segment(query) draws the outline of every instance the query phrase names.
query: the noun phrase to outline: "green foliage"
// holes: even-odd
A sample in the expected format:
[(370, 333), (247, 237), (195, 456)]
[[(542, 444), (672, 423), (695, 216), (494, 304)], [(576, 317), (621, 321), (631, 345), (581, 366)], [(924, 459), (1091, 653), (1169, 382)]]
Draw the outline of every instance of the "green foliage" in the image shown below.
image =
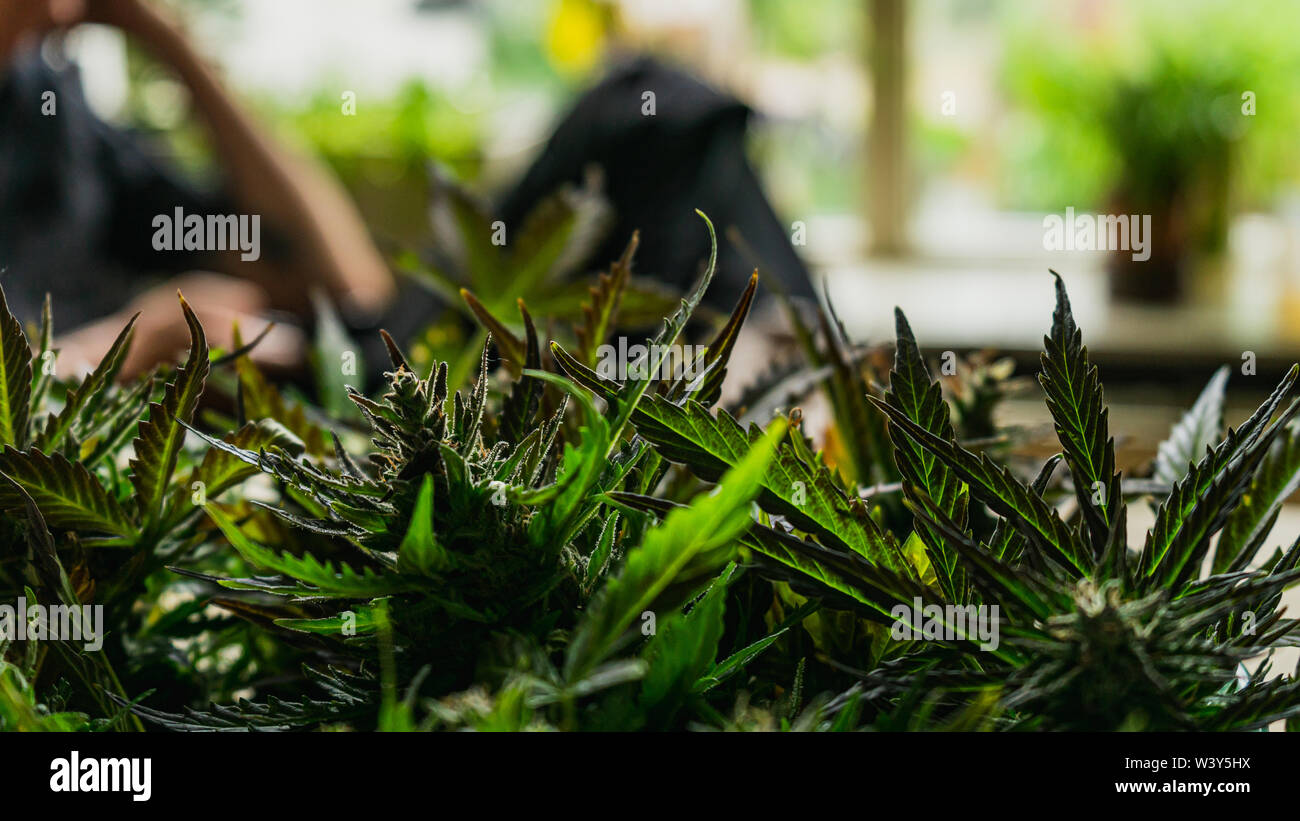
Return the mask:
[[(1297, 580), (1295, 544), (1251, 572), (1260, 544), (1244, 545), (1238, 536), (1222, 544), (1236, 572), (1206, 575), (1201, 568), (1213, 538), (1240, 506), (1246, 490), (1259, 482), (1262, 508), (1237, 529), (1254, 534), (1257, 517), (1269, 518), (1273, 497), (1291, 479), (1261, 474), (1260, 465), (1271, 456), (1273, 472), (1286, 475), (1287, 426), (1298, 405), (1280, 409), (1300, 370), (1294, 367), (1262, 407), (1238, 430), (1230, 431), (1174, 484), (1139, 552), (1128, 548), (1124, 503), (1095, 368), (1089, 367), (1063, 286), (1058, 277), (1056, 314), (1045, 352), (1043, 383), (1082, 514), (1071, 524), (1050, 513), (1041, 488), (1019, 485), (949, 440), (929, 433), (894, 410), (885, 408), (900, 431), (950, 467), (1031, 546), (1020, 560), (997, 557), (963, 530), (922, 487), (905, 488), (919, 520), (944, 533), (975, 583), (961, 601), (1000, 606), (1009, 655), (987, 654), (976, 670), (943, 663), (927, 668), (961, 680), (964, 687), (1000, 693), (998, 724), (1027, 729), (1255, 729), (1300, 713), (1294, 679), (1268, 679), (1266, 663), (1237, 680), (1238, 664), (1290, 644), (1296, 623), (1276, 609), (1282, 591)], [(1193, 418), (1217, 415), (1208, 399), (1193, 410)], [(1186, 432), (1204, 424), (1181, 422), (1175, 440), (1193, 438)]]
[[(655, 280), (631, 274), (637, 240), (634, 235), (621, 259), (593, 287), (573, 277), (574, 267), (602, 239), (609, 221), (608, 209), (594, 179), (579, 187), (566, 187), (540, 202), (517, 227), (498, 222), (485, 201), (436, 168), (430, 175), (430, 230), (424, 251), (397, 254), (397, 269), (441, 298), (451, 311), (432, 324), (418, 343), (413, 361), (424, 365), (440, 359), (450, 362), (449, 383), (454, 390), (469, 381), (473, 355), (489, 331), (514, 375), (524, 366), (529, 309), (573, 328), (581, 350), (588, 355), (613, 331), (616, 320), (624, 329), (650, 328), (675, 307), (676, 297)], [(476, 321), (484, 327), (473, 344), (465, 344), (459, 325), (462, 319)]]
[[(1017, 126), (1006, 130), (1003, 194), (1012, 207), (1057, 212), (1069, 205), (1104, 210), (1109, 199), (1122, 191), (1128, 213), (1152, 213), (1174, 190), (1195, 191), (1188, 233), (1192, 241), (1212, 249), (1222, 246), (1229, 206), (1265, 207), (1297, 172), (1290, 139), (1300, 118), (1295, 82), (1298, 55), (1290, 45), (1298, 32), (1287, 3), (1265, 0), (1253, 6), (1251, 16), (1210, 0), (1152, 0), (1108, 9), (1095, 26), (1065, 25), (1059, 10), (1048, 6), (1007, 17), (1005, 55), (1000, 71)], [(1276, 100), (1276, 107), (1243, 111), (1247, 91), (1252, 101)], [(1271, 19), (1276, 25), (1259, 26), (1259, 19)]]
[[(1300, 716), (1300, 685), (1271, 673), (1267, 654), (1296, 643), (1295, 622), (1280, 611), (1281, 594), (1300, 578), (1300, 541), (1271, 544), (1282, 503), (1300, 484), (1293, 368), (1259, 410), (1236, 430), (1222, 430), (1226, 372), (1220, 372), (1160, 449), (1154, 479), (1124, 487), (1101, 387), (1061, 280), (1039, 378), (1061, 447), (1034, 475), (1022, 475), (1013, 432), (991, 429), (992, 407), (1011, 383), (1002, 364), (968, 360), (938, 380), (900, 310), (893, 359), (851, 343), (828, 306), (806, 324), (792, 307), (806, 360), (765, 375), (737, 406), (717, 407), (724, 374), (758, 287), (753, 279), (699, 356), (696, 376), (660, 375), (656, 361), (618, 381), (595, 371), (595, 350), (621, 328), (635, 243), (586, 294), (586, 310), (538, 321), (518, 302), (519, 324), (501, 322), (503, 298), (464, 301), (484, 330), (464, 385), (455, 384), (453, 361), (418, 365), (386, 334), (391, 367), (373, 395), (347, 388), (347, 409), (328, 414), (283, 395), (238, 351), (209, 352), (201, 325), (182, 299), (192, 343), (184, 363), (119, 386), (133, 322), (90, 376), (70, 384), (43, 366), (53, 338), (47, 311), (34, 354), (17, 323), (0, 320), (7, 381), (10, 437), (0, 455), (0, 604), (22, 597), (46, 605), (103, 605), (105, 634), (99, 650), (68, 641), (0, 641), (0, 728), (32, 730), (681, 730), (911, 730), (1254, 729)], [(797, 397), (822, 389), (836, 425), (823, 450), (808, 436), (800, 410), (769, 414), (770, 396)], [(713, 265), (646, 343), (661, 350), (682, 340), (711, 279)], [(899, 632), (899, 607), (936, 605), (942, 631), (928, 638)], [(1153, 491), (1162, 493), (1150, 531), (1130, 546), (1127, 511)], [(996, 642), (957, 616), (993, 612)], [(214, 393), (231, 400), (230, 418), (207, 405)]]

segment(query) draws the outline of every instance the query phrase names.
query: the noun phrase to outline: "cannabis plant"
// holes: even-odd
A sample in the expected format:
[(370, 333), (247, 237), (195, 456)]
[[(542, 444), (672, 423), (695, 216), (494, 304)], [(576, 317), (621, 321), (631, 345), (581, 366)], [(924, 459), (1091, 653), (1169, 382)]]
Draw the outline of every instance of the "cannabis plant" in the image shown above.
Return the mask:
[[(1121, 478), (1098, 371), (1083, 344), (1061, 279), (1039, 378), (1061, 447), (1037, 472), (1022, 476), (991, 410), (1011, 385), (1005, 364), (972, 358), (944, 382), (935, 378), (900, 310), (893, 356), (852, 343), (827, 304), (810, 324), (790, 306), (805, 362), (771, 369), (727, 408), (718, 404), (732, 351), (758, 291), (755, 276), (684, 374), (665, 368), (711, 281), (713, 266), (646, 343), (647, 361), (616, 379), (597, 367), (601, 348), (624, 327), (636, 241), (582, 293), (580, 308), (535, 321), (533, 304), (492, 295), (456, 294), (482, 328), (469, 355), (415, 357), (384, 333), (390, 366), (378, 392), (347, 391), (347, 408), (322, 395), (327, 412), (282, 394), (248, 360), (252, 343), (213, 353), (195, 314), (180, 300), (192, 337), (185, 361), (129, 385), (116, 384), (134, 329), (130, 323), (94, 372), (72, 383), (58, 378), (48, 308), (34, 347), (6, 308), (0, 317), (0, 507), (17, 512), (0, 527), (0, 595), (57, 607), (103, 606), (103, 648), (0, 634), (0, 729), (284, 730), (288, 729), (851, 730), (1255, 729), (1300, 717), (1300, 684), (1270, 670), (1270, 653), (1295, 644), (1295, 623), (1280, 608), (1281, 593), (1300, 578), (1298, 543), (1271, 543), (1282, 503), (1300, 484), (1293, 369), (1241, 427), (1222, 429), (1226, 371), (1219, 373), (1161, 446), (1150, 477)], [(827, 437), (810, 436), (802, 411), (769, 412), (820, 386), (835, 422)], [(1127, 509), (1158, 495), (1154, 525), (1131, 545)], [(920, 604), (936, 629), (911, 633), (899, 614)], [(994, 613), (992, 636), (971, 630), (970, 614)], [(316, 353), (322, 391), (333, 381), (324, 347)], [(547, 256), (566, 244), (559, 228)], [(471, 360), (465, 385), (454, 374)]]
[[(196, 461), (183, 454), (186, 422), (192, 419), (212, 364), (200, 323), (182, 296), (180, 303), (191, 333), (191, 349), (184, 364), (122, 387), (115, 383), (133, 337), (135, 318), (126, 325), (96, 369), (76, 382), (59, 380), (50, 307), (47, 300), (35, 350), (0, 295), (0, 506), (18, 514), (6, 519), (2, 532), (3, 559), (0, 563), (0, 594), (11, 608), (14, 600), (70, 612), (75, 623), (88, 605), (102, 609), (101, 646), (88, 653), (80, 643), (11, 641), (24, 633), (10, 618), (4, 629), (5, 653), (0, 654), (0, 673), (4, 678), (4, 726), (13, 726), (141, 726), (118, 706), (147, 669), (146, 678), (158, 683), (155, 666), (176, 653), (170, 639), (151, 630), (157, 614), (149, 609), (166, 585), (157, 581), (167, 564), (184, 562), (197, 545), (195, 533), (199, 510), (190, 501), (195, 488), (218, 495), (254, 472), (220, 451)], [(241, 427), (229, 439), (247, 446), (292, 440), (282, 427), (271, 423)], [(74, 626), (89, 631), (95, 627), (88, 621)]]
[[(1063, 283), (1057, 278), (1057, 305), (1039, 376), (1062, 448), (1030, 482), (958, 443), (940, 387), (930, 375), (902, 312), (888, 394), (870, 401), (889, 422), (894, 458), (915, 529), (903, 539), (881, 525), (865, 503), (793, 435), (780, 446), (762, 481), (758, 503), (764, 512), (742, 540), (759, 570), (831, 608), (853, 610), (883, 626), (896, 621), (895, 607), (923, 600), (950, 617), (954, 606), (998, 607), (1004, 639), (998, 649), (983, 653), (958, 629), (956, 642), (895, 641), (878, 633), (870, 651), (839, 655), (831, 641), (819, 645), (829, 664), (862, 679), (839, 704), (874, 702), (885, 716), (925, 691), (926, 721), (980, 718), (992, 726), (1029, 729), (1251, 729), (1300, 712), (1300, 687), (1293, 678), (1269, 678), (1267, 662), (1250, 671), (1242, 662), (1292, 644), (1295, 624), (1277, 609), (1282, 591), (1297, 580), (1297, 546), (1260, 556), (1282, 501), (1295, 486), (1297, 467), (1291, 422), (1297, 405), (1282, 405), (1298, 374), (1294, 368), (1248, 422), (1212, 442), (1181, 432), (1187, 428), (1218, 432), (1209, 401), (1200, 403), (1163, 453), (1162, 464), (1182, 462), (1179, 474), (1140, 549), (1127, 545), (1126, 506), (1100, 381), (1076, 327)], [(665, 456), (708, 478), (735, 461), (752, 439), (725, 411), (713, 414), (697, 404), (652, 397), (631, 414), (638, 431)], [(1075, 515), (1064, 517), (1047, 495), (1053, 471), (1062, 461), (1068, 470)], [(560, 352), (558, 361), (575, 379), (603, 397), (616, 389)], [(988, 536), (977, 536), (969, 522), (976, 503), (994, 515), (996, 524)], [(665, 501), (614, 493), (616, 500), (638, 509), (664, 511)]]
[[(730, 569), (718, 575), (736, 556), (736, 537), (749, 525), (748, 506), (771, 447), (746, 448), (714, 496), (701, 497), (676, 517), (648, 529), (642, 521), (631, 543), (607, 493), (652, 490), (665, 467), (642, 440), (622, 436), (632, 412), (649, 394), (710, 399), (718, 392), (727, 355), (752, 300), (754, 283), (701, 361), (698, 379), (658, 379), (660, 360), (611, 395), (603, 415), (587, 392), (539, 368), (540, 346), (530, 315), (521, 305), (527, 338), (497, 347), (520, 373), (507, 395), (492, 396), (488, 364), (493, 336), (482, 351), (478, 377), (468, 393), (449, 392), (446, 362), (419, 377), (396, 342), (386, 337), (392, 364), (384, 393), (374, 400), (355, 392), (350, 396), (370, 428), (372, 451), (359, 460), (338, 444), (327, 465), (273, 443), (255, 449), (193, 429), (217, 453), (264, 473), (284, 489), (280, 505), (206, 505), (207, 514), (253, 574), (233, 578), (184, 570), (188, 576), (246, 594), (235, 610), (255, 618), (307, 654), (306, 678), (320, 687), (317, 696), (170, 713), (139, 706), (136, 712), (171, 728), (287, 728), (342, 723), (365, 727), (404, 727), (421, 706), (428, 722), (456, 723), (461, 713), (439, 701), (486, 684), (527, 695), (514, 721), (629, 728), (668, 722), (690, 697), (739, 670), (738, 661), (718, 668), (697, 642), (717, 643)], [(620, 278), (606, 276), (598, 286), (581, 333), (593, 346), (609, 332)], [(646, 347), (666, 357), (709, 283), (712, 264), (698, 287)], [(635, 681), (642, 691), (635, 699), (626, 688), (608, 697), (632, 700), (637, 709), (582, 712), (597, 695)], [(255, 533), (283, 542), (284, 527), (315, 535), (313, 545), (300, 552), (263, 544)], [(547, 385), (581, 407), (582, 425), (566, 438), (562, 433), (569, 402), (543, 403)], [(655, 638), (630, 658), (621, 653), (643, 616), (654, 619)], [(684, 616), (679, 610), (706, 587), (711, 591)], [(764, 441), (774, 441), (784, 430), (778, 423)]]
[[(1297, 580), (1297, 545), (1260, 555), (1298, 468), (1291, 443), (1296, 402), (1284, 403), (1300, 370), (1294, 366), (1260, 408), (1243, 425), (1219, 438), (1213, 402), (1200, 403), (1163, 451), (1161, 465), (1179, 465), (1171, 491), (1157, 506), (1155, 521), (1140, 545), (1128, 545), (1127, 512), (1099, 376), (1075, 324), (1063, 282), (1057, 276), (1057, 304), (1039, 375), (1068, 470), (1078, 514), (1068, 523), (1045, 500), (1041, 489), (1057, 458), (1029, 485), (955, 444), (938, 419), (890, 402), (878, 405), (891, 421), (899, 448), (918, 469), (905, 480), (905, 492), (921, 528), (956, 561), (965, 583), (946, 592), (953, 603), (997, 604), (1006, 616), (1007, 652), (959, 665), (939, 661), (930, 671), (962, 680), (965, 687), (998, 689), (1009, 726), (1052, 729), (1253, 729), (1300, 713), (1300, 686), (1294, 678), (1268, 678), (1267, 662), (1250, 671), (1242, 663), (1292, 643), (1296, 620), (1284, 618), (1278, 607), (1283, 590)], [(979, 544), (963, 524), (960, 504), (952, 504), (954, 483), (1001, 517), (995, 536)], [(915, 345), (900, 314), (900, 366), (916, 366)], [(1189, 428), (1211, 431), (1210, 436), (1179, 435)]]

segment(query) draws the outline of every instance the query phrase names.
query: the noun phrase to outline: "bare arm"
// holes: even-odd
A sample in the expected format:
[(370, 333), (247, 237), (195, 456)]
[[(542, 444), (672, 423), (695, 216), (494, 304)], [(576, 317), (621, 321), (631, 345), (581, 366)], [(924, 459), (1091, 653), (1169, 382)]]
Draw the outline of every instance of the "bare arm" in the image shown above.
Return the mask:
[(218, 79), (171, 22), (142, 0), (90, 0), (88, 20), (114, 25), (140, 40), (159, 60), (173, 70), (190, 91), (196, 107), (208, 127), (237, 206), (250, 214), (261, 214), (264, 224), (275, 226), (292, 241), (292, 257), (287, 263), (241, 262), (232, 255), (226, 271), (251, 278), (267, 290), (274, 306), (305, 313), (311, 287), (324, 286), (345, 313), (360, 318), (378, 313), (395, 294), (395, 285), (385, 262), (372, 243), (359, 214), (335, 180), (316, 164), (290, 154), (265, 134), (233, 100)]

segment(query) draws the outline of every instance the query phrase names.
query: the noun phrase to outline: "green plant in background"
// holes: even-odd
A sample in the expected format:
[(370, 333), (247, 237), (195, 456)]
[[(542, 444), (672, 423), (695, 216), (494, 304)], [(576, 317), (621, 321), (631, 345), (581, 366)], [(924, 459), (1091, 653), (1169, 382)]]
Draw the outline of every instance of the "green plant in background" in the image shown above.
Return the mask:
[(399, 88), (390, 100), (367, 100), (358, 104), (365, 106), (366, 116), (340, 119), (341, 101), (338, 94), (317, 93), (300, 110), (281, 112), (281, 118), (292, 124), (294, 133), (306, 140), (347, 180), (364, 171), (366, 160), (383, 159), (396, 163), (391, 173), (393, 177), (409, 171), (415, 179), (431, 157), (449, 166), (462, 176), (473, 178), (481, 171), (482, 126), (477, 117), (456, 108), (446, 96), (419, 80), (411, 80)]
[[(525, 359), (523, 334), (529, 310), (574, 329), (573, 340), (586, 333), (591, 353), (616, 326), (628, 329), (650, 328), (674, 308), (678, 297), (653, 279), (632, 275), (632, 265), (638, 239), (633, 236), (624, 254), (593, 287), (570, 274), (605, 234), (608, 212), (595, 179), (580, 188), (564, 188), (538, 205), (512, 235), (493, 217), (488, 204), (435, 167), (431, 170), (430, 237), (425, 251), (399, 253), (396, 264), (408, 276), (440, 297), (444, 304), (455, 309), (428, 325), (412, 351), (415, 364), (426, 366), (434, 360), (451, 360), (450, 384), (454, 390), (466, 383), (474, 364), (473, 357), (490, 331), (516, 376)], [(473, 337), (466, 332), (468, 322), (482, 327)]]
[(1291, 136), (1300, 120), (1296, 82), (1295, 21), (1287, 3), (1252, 4), (1255, 17), (1223, 4), (1146, 2), (1123, 8), (1101, 28), (1055, 37), (1039, 24), (1019, 24), (1010, 32), (1002, 74), (1015, 109), (1007, 130), (1007, 197), (1014, 206), (1059, 212), (1068, 206), (1111, 213), (1152, 214), (1154, 264), (1117, 282), (1140, 293), (1146, 282), (1164, 280), (1147, 295), (1162, 298), (1177, 295), (1182, 269), (1224, 249), (1230, 216), (1242, 207), (1267, 207), (1297, 179)]
[(482, 115), (459, 106), (449, 94), (419, 80), (409, 80), (388, 99), (364, 98), (356, 103), (365, 116), (340, 116), (343, 101), (333, 86), (314, 95), (300, 106), (291, 107), (267, 100), (259, 106), (270, 122), (277, 123), (287, 142), (306, 142), (304, 148), (325, 161), (346, 188), (380, 242), (395, 247), (412, 247), (426, 232), (426, 203), (430, 195), (425, 169), (432, 160), (441, 164), (463, 179), (479, 179), (484, 169)]
[[(1082, 208), (1103, 206), (1122, 175), (1132, 174), (1138, 190), (1155, 191), (1163, 177), (1211, 171), (1203, 166), (1224, 159), (1235, 173), (1235, 194), (1247, 207), (1263, 207), (1296, 172), (1288, 137), (1300, 113), (1294, 92), (1294, 24), (1286, 3), (1254, 3), (1255, 16), (1216, 3), (1135, 3), (1098, 31), (1072, 32), (1068, 38), (1055, 37), (1041, 23), (1019, 23), (1008, 30), (1002, 75), (1016, 111), (1007, 135), (1011, 149), (1007, 173), (1024, 175), (1010, 178), (1006, 197), (1017, 207), (1057, 211), (1070, 204)], [(1244, 93), (1250, 91), (1256, 104), (1253, 116), (1243, 113)]]

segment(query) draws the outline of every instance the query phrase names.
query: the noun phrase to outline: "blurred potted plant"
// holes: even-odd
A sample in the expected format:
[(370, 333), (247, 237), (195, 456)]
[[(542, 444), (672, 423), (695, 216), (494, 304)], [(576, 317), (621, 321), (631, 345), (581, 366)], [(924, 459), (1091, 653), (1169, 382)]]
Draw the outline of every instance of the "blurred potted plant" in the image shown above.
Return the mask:
[(1233, 65), (1200, 62), (1187, 55), (1162, 50), (1140, 75), (1117, 79), (1099, 121), (1120, 162), (1107, 210), (1112, 214), (1150, 215), (1149, 259), (1137, 260), (1126, 250), (1113, 250), (1109, 260), (1112, 294), (1121, 299), (1166, 303), (1179, 301), (1195, 277), (1210, 291), (1221, 277), (1221, 256), (1226, 245), (1235, 149), (1245, 130), (1238, 93), (1246, 84)]
[[(1245, 205), (1265, 206), (1295, 166), (1294, 151), (1285, 147), (1296, 121), (1295, 53), (1278, 30), (1262, 34), (1258, 19), (1246, 19), (1210, 5), (1147, 3), (1131, 15), (1128, 7), (1069, 30), (1068, 42), (1049, 34), (1066, 30), (1057, 20), (1048, 29), (1041, 23), (1009, 36), (1003, 76), (1016, 111), (1009, 136), (1010, 196), (1016, 206), (1051, 210), (1096, 208), (1113, 215), (1151, 215), (1150, 259), (1135, 261), (1129, 251), (1113, 251), (1109, 264), (1113, 294), (1118, 298), (1169, 304), (1193, 295), (1207, 302), (1218, 298), (1231, 215)], [(1276, 26), (1288, 30), (1296, 24), (1279, 9)]]

